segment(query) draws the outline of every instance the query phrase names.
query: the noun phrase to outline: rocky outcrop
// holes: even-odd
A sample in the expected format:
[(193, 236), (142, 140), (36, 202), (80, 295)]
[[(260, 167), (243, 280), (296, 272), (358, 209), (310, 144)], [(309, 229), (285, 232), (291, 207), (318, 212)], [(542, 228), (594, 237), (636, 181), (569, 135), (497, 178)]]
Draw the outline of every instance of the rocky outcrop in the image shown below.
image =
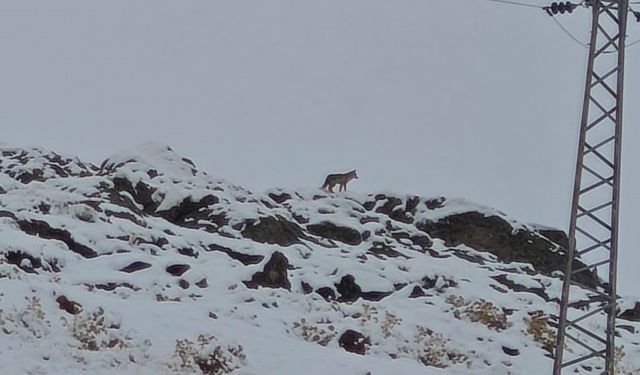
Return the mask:
[(365, 336), (361, 333), (350, 329), (344, 332), (340, 337), (338, 342), (340, 347), (349, 352), (358, 354), (362, 355), (366, 354), (366, 349), (367, 345), (370, 345), (370, 340)]
[(257, 220), (249, 220), (245, 223), (245, 227), (241, 232), (243, 236), (257, 242), (273, 244), (277, 244), (283, 246), (288, 246), (298, 242), (302, 236), (302, 229), (296, 224), (285, 219), (284, 217), (278, 215), (273, 217), (264, 217)]
[[(432, 237), (442, 239), (447, 246), (458, 246), (463, 244), (477, 250), (489, 252), (495, 255), (501, 261), (531, 263), (535, 269), (546, 274), (564, 270), (566, 259), (566, 253), (561, 243), (556, 243), (534, 231), (521, 228), (513, 228), (504, 218), (494, 215), (487, 216), (479, 212), (466, 212), (445, 217), (437, 221), (427, 221), (417, 225), (418, 229), (427, 233)], [(592, 287), (598, 285), (599, 281), (596, 275), (588, 271), (578, 274), (576, 279), (583, 284)], [(580, 268), (584, 265), (576, 261), (574, 268)], [(560, 239), (559, 235), (553, 238)]]
[(331, 222), (325, 222), (327, 221), (321, 223), (308, 225), (307, 228), (310, 234), (321, 237), (323, 238), (341, 242), (349, 245), (356, 246), (362, 242), (362, 235), (356, 230), (352, 228), (337, 225)]
[(288, 259), (280, 252), (276, 251), (272, 255), (268, 262), (265, 265), (262, 271), (255, 273), (250, 281), (245, 282), (246, 285), (251, 288), (256, 288), (259, 286), (271, 288), (282, 288), (290, 290), (291, 286), (288, 276), (287, 271), (289, 264)]

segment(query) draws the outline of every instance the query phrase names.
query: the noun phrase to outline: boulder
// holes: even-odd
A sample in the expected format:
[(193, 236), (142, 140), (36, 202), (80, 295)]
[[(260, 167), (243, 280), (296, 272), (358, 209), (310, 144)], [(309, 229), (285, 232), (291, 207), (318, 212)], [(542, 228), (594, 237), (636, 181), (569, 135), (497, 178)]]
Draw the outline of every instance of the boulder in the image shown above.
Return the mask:
[(246, 285), (251, 288), (256, 288), (259, 286), (271, 288), (283, 288), (289, 290), (292, 288), (288, 277), (287, 270), (289, 265), (288, 260), (281, 252), (275, 251), (269, 260), (265, 265), (262, 271), (255, 273), (250, 281), (245, 282)]

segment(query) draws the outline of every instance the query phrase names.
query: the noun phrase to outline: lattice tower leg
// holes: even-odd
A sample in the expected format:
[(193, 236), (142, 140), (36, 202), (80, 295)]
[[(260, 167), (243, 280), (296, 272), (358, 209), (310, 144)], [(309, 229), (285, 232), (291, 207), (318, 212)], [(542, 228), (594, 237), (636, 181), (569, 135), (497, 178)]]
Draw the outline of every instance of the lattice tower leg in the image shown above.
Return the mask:
[(553, 375), (592, 373), (611, 375), (615, 374), (615, 351), (616, 291), (620, 181), (621, 138), (625, 34), (628, 11), (628, 0), (609, 1), (603, 0), (593, 0), (587, 4), (592, 8), (592, 27), (577, 159), (569, 233), (569, 246), (563, 284)]

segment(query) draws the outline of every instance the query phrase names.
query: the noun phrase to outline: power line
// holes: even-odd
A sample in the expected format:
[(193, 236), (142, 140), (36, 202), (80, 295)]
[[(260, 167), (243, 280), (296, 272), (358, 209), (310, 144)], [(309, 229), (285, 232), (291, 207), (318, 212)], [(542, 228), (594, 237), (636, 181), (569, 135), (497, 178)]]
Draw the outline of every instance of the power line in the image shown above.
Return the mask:
[(512, 5), (527, 7), (542, 9), (542, 6), (537, 5), (529, 3), (525, 3), (516, 1), (508, 0), (483, 0), (483, 1), (500, 3)]
[(556, 23), (565, 34), (575, 42), (581, 46), (588, 49), (589, 45), (581, 41), (570, 32), (557, 18), (552, 16), (552, 20)]

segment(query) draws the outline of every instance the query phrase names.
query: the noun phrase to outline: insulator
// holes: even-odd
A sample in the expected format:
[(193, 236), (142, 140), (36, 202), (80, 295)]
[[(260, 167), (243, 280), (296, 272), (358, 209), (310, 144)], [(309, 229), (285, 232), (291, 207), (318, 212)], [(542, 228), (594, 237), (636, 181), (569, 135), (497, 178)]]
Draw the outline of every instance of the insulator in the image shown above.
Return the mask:
[(635, 15), (637, 23), (638, 22), (640, 22), (640, 12), (636, 11), (634, 11), (633, 14)]
[(551, 5), (551, 10), (553, 14), (557, 14), (558, 13), (558, 9), (559, 7), (558, 3), (554, 2)]
[(565, 4), (566, 11), (569, 13), (572, 13), (576, 6), (576, 5), (568, 1)]
[(564, 14), (565, 12), (565, 3), (561, 2), (558, 5), (558, 9), (561, 14)]

